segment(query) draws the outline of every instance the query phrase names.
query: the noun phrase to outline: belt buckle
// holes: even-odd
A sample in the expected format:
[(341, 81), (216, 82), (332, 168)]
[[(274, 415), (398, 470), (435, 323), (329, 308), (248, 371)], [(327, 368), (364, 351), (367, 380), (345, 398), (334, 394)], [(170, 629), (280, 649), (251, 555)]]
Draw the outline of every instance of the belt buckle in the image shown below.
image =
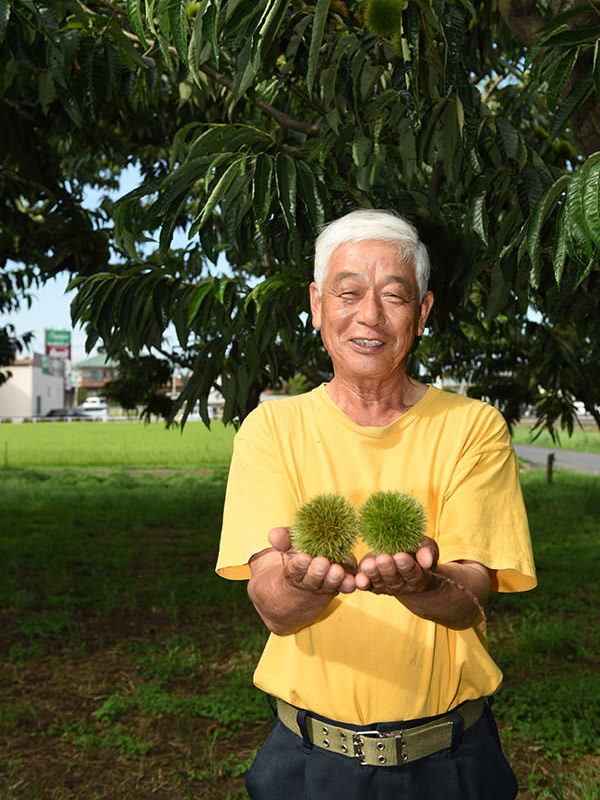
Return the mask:
[[(358, 731), (353, 734), (353, 738), (354, 757), (358, 760), (361, 765), (366, 765), (365, 758), (363, 737), (371, 737), (380, 739), (389, 738), (393, 738), (400, 741), (400, 748), (398, 754), (398, 759), (403, 763), (407, 761), (406, 746), (402, 731), (390, 732), (383, 732), (376, 730), (368, 730), (366, 731)], [(382, 753), (377, 758), (380, 765), (384, 765), (386, 760)], [(385, 746), (379, 741), (376, 746), (377, 749), (383, 751)]]

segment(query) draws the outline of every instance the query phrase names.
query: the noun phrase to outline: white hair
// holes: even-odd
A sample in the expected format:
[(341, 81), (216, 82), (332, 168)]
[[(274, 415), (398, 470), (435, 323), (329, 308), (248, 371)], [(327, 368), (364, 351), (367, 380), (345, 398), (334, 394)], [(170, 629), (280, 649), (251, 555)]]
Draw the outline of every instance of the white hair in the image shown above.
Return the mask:
[(422, 300), (427, 290), (430, 270), (430, 261), (426, 247), (420, 240), (416, 228), (400, 216), (390, 211), (371, 209), (361, 209), (349, 213), (329, 223), (317, 237), (315, 245), (314, 270), (314, 279), (321, 294), (331, 257), (336, 248), (343, 244), (368, 239), (391, 242), (397, 245), (400, 258), (412, 261), (419, 292), (419, 300)]

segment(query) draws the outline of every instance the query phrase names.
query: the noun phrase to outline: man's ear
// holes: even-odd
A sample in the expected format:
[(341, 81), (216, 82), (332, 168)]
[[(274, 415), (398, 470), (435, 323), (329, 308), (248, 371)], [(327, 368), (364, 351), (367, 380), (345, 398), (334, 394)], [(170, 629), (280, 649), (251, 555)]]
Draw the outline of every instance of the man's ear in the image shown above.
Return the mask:
[(314, 328), (318, 330), (321, 326), (321, 296), (317, 284), (313, 281), (310, 285), (309, 289), (310, 291), (310, 302), (312, 317), (312, 323)]
[(417, 327), (417, 336), (421, 337), (425, 329), (427, 320), (434, 303), (434, 296), (431, 291), (427, 291), (424, 296), (420, 304), (419, 311), (419, 317)]

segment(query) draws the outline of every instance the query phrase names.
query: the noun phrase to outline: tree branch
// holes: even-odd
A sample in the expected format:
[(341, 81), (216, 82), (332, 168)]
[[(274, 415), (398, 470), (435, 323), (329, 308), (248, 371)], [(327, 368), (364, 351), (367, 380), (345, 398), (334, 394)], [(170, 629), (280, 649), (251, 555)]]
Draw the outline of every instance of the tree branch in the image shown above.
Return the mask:
[[(315, 135), (319, 133), (321, 129), (319, 125), (315, 124), (310, 124), (302, 122), (277, 109), (259, 98), (251, 99), (244, 95), (244, 97), (277, 121), (282, 127), (311, 135)], [(205, 74), (231, 91), (233, 87), (233, 81), (228, 77), (218, 72), (206, 62), (198, 67)], [(321, 109), (318, 110), (322, 113)]]
[[(292, 117), (259, 98), (250, 98), (244, 94), (246, 100), (253, 103), (278, 123), (281, 127), (310, 135), (317, 135), (321, 129), (321, 125), (302, 122)], [(228, 77), (220, 73), (207, 63), (200, 65), (199, 69), (210, 78), (231, 91), (233, 87), (233, 81)], [(138, 44), (141, 44), (137, 36), (129, 31), (122, 29), (123, 36)], [(177, 50), (172, 46), (168, 47), (170, 53), (177, 56)], [(155, 45), (154, 40), (148, 40), (149, 50)], [(86, 12), (90, 11), (80, 0), (80, 5)], [(321, 114), (323, 109), (318, 109)]]

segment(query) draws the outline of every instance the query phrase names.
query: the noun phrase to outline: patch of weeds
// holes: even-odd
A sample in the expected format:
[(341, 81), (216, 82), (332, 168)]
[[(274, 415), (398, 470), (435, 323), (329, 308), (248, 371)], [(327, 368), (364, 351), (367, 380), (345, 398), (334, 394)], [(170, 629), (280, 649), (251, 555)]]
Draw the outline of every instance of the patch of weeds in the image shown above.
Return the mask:
[(132, 660), (140, 667), (144, 677), (155, 678), (165, 681), (175, 677), (196, 677), (202, 670), (205, 658), (197, 643), (191, 636), (172, 637), (163, 648), (152, 645), (143, 644), (132, 649), (134, 653)]
[(239, 760), (235, 754), (230, 754), (224, 762), (223, 774), (230, 777), (241, 777), (247, 773), (255, 757), (257, 751), (255, 750), (251, 756), (245, 759)]
[(186, 702), (186, 698), (181, 698), (174, 694), (170, 693), (156, 684), (142, 684), (136, 691), (131, 699), (132, 704), (143, 714), (156, 716), (164, 714), (173, 714), (177, 715), (184, 713), (184, 709)]
[(575, 667), (558, 675), (547, 676), (536, 682), (528, 681), (511, 688), (507, 693), (508, 701), (504, 703), (504, 693), (500, 693), (495, 708), (504, 721), (506, 735), (510, 738), (513, 731), (518, 731), (523, 738), (539, 746), (548, 757), (560, 758), (572, 752), (587, 753), (599, 752), (600, 744), (600, 674), (583, 671)]
[(45, 610), (36, 615), (24, 618), (21, 622), (19, 627), (22, 634), (31, 638), (50, 639), (58, 639), (67, 631), (73, 631), (78, 625), (69, 613), (62, 611), (49, 611)]
[(172, 693), (157, 684), (143, 684), (131, 695), (125, 696), (119, 692), (112, 694), (93, 714), (95, 719), (106, 721), (114, 721), (129, 711), (133, 710), (143, 715), (157, 716), (161, 715), (209, 717), (217, 720), (226, 730), (237, 730), (249, 721), (257, 721), (264, 718), (266, 707), (264, 695), (256, 690), (251, 684), (251, 669), (246, 667), (236, 669), (229, 673), (226, 681), (210, 687), (205, 693), (183, 696)]
[(11, 591), (11, 585), (7, 581), (6, 588), (6, 603), (9, 607), (23, 609), (23, 610), (35, 608), (37, 600), (36, 595), (33, 591), (20, 587), (16, 587)]
[(105, 700), (99, 709), (95, 710), (91, 715), (98, 720), (112, 721), (123, 715), (127, 711), (130, 706), (130, 702), (119, 692), (115, 692)]
[(259, 657), (265, 646), (268, 635), (267, 629), (262, 625), (249, 625), (247, 619), (234, 621), (231, 627), (231, 631), (226, 631), (229, 641), (235, 641), (238, 652), (244, 653)]
[(235, 669), (229, 675), (226, 683), (212, 687), (201, 695), (194, 696), (190, 711), (199, 716), (204, 716), (216, 719), (228, 730), (234, 730), (238, 729), (248, 722), (261, 720), (265, 718), (266, 705), (265, 696), (254, 687), (251, 680), (252, 668)]
[(212, 733), (208, 739), (201, 764), (187, 769), (187, 776), (188, 780), (208, 782), (215, 786), (219, 780), (226, 777), (235, 778), (245, 775), (249, 769), (256, 754), (256, 749), (248, 758), (240, 759), (235, 753), (230, 753), (224, 758), (218, 758), (218, 748), (219, 730)]
[(518, 619), (510, 616), (496, 618), (490, 634), (490, 644), (494, 657), (503, 668), (513, 670), (529, 666), (537, 662), (560, 661), (568, 662), (582, 658), (591, 658), (597, 652), (600, 641), (600, 634), (596, 625), (590, 626), (580, 619), (575, 622), (556, 610), (551, 616), (535, 608), (525, 612)]
[(89, 754), (101, 749), (112, 749), (118, 751), (120, 755), (127, 759), (134, 759), (146, 756), (154, 743), (128, 732), (124, 725), (118, 723), (102, 731), (94, 730), (88, 730), (84, 724), (79, 725), (75, 730), (66, 730), (61, 738), (70, 740), (77, 746), (83, 749)]
[(32, 706), (4, 706), (0, 706), (0, 725), (8, 725), (20, 722), (22, 720), (26, 717), (30, 717), (37, 719), (37, 714), (35, 710)]
[(564, 796), (571, 797), (581, 800), (600, 800), (600, 774), (598, 770), (591, 770), (579, 777), (573, 778), (568, 777), (564, 779), (564, 784), (568, 791), (572, 788), (572, 793)]
[(536, 773), (535, 769), (529, 777), (527, 788), (531, 791), (536, 800), (600, 800), (600, 774), (597, 768), (578, 770), (577, 775), (569, 775), (567, 768), (560, 776), (552, 766), (553, 779), (546, 779)]
[(9, 658), (13, 665), (19, 669), (21, 669), (31, 660), (42, 657), (45, 653), (45, 648), (39, 643), (35, 643), (27, 646), (17, 643), (10, 647), (9, 652)]

